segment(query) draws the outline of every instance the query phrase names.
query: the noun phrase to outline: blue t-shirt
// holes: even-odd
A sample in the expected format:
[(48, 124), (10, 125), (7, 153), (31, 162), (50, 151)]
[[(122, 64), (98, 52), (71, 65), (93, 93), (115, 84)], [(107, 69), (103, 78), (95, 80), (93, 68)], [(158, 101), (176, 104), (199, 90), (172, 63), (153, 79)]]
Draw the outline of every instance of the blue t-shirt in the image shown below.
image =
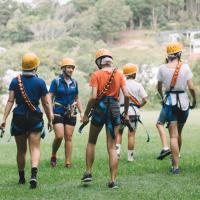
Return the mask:
[[(36, 111), (38, 112), (42, 112), (41, 111), (39, 107), (39, 101), (41, 97), (47, 95), (48, 91), (45, 83), (43, 79), (36, 77), (38, 76), (26, 76), (22, 75), (21, 78), (24, 88), (26, 94), (30, 100), (32, 104), (36, 107)], [(27, 114), (26, 113), (29, 109), (30, 111), (30, 109), (25, 102), (22, 96), (21, 92), (19, 88), (17, 77), (15, 77), (11, 82), (9, 87), (9, 91), (14, 91), (15, 98), (16, 102), (16, 106), (13, 111), (13, 113), (21, 115)]]
[(78, 94), (78, 86), (77, 81), (71, 78), (71, 82), (68, 84), (65, 82), (64, 77), (65, 76), (61, 75), (55, 79), (51, 82), (51, 86), (50, 87), (49, 92), (54, 94), (54, 102), (56, 102), (62, 105), (65, 106), (64, 107), (60, 106), (56, 106), (55, 104), (54, 109), (53, 108), (55, 114), (59, 114), (63, 115), (65, 112), (65, 107), (66, 107), (74, 103), (75, 99)]

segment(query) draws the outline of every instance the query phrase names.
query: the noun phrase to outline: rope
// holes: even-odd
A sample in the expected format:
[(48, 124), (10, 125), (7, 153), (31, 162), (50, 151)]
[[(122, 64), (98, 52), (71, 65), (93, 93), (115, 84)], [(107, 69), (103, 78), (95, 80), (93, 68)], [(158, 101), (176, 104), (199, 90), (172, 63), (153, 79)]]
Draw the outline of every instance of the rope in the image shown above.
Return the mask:
[(25, 90), (21, 79), (21, 75), (19, 75), (17, 76), (19, 88), (23, 98), (25, 102), (28, 106), (33, 112), (37, 110), (36, 109), (34, 105), (33, 105), (25, 92)]

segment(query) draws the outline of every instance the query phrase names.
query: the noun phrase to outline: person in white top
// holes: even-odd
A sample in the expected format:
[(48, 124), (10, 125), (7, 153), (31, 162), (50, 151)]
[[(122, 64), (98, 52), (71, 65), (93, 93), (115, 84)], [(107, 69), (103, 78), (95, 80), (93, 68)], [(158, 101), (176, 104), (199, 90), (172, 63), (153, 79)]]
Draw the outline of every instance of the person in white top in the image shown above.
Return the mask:
[[(179, 153), (181, 148), (182, 140), (181, 135), (183, 127), (187, 119), (189, 112), (189, 108), (194, 108), (196, 105), (196, 97), (194, 88), (192, 80), (192, 73), (190, 67), (186, 64), (181, 62), (182, 44), (178, 43), (169, 43), (167, 46), (167, 53), (166, 64), (161, 65), (158, 71), (157, 78), (158, 80), (157, 89), (162, 99), (162, 109), (157, 123), (162, 125), (166, 122), (168, 123), (168, 127), (170, 136), (170, 145), (172, 156), (172, 168), (171, 172), (174, 174), (180, 173), (179, 166)], [(192, 105), (190, 106), (189, 100), (188, 96), (186, 92), (188, 86), (190, 93), (192, 97)], [(163, 92), (163, 85), (164, 87), (164, 95)]]
[[(128, 133), (128, 161), (131, 161), (130, 162), (134, 160), (134, 153), (135, 139), (135, 135), (137, 127), (140, 114), (139, 113), (139, 109), (147, 103), (147, 94), (142, 85), (135, 80), (136, 76), (136, 74), (138, 71), (138, 67), (131, 63), (129, 63), (123, 66), (123, 74), (125, 75), (126, 79), (126, 86), (129, 93), (129, 105), (128, 114), (130, 122), (130, 125)], [(124, 125), (122, 124), (116, 138), (116, 146), (118, 158), (120, 157), (121, 149), (122, 138), (122, 134), (124, 129)], [(119, 98), (120, 106), (120, 110), (121, 114), (123, 114), (124, 106), (124, 97), (122, 92), (120, 92), (120, 100)]]

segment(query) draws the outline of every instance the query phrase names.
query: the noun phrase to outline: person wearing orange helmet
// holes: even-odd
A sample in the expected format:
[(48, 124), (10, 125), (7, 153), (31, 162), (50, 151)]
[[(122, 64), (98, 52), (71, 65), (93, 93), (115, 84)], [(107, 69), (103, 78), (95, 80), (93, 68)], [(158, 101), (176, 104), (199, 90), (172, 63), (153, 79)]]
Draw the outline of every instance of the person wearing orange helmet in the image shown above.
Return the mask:
[[(140, 118), (139, 109), (142, 107), (147, 103), (147, 96), (148, 96), (145, 90), (141, 84), (135, 80), (138, 69), (137, 65), (130, 63), (129, 63), (123, 66), (123, 73), (126, 78), (126, 85), (129, 95), (129, 106), (128, 113), (130, 122), (130, 126), (131, 130), (128, 131), (128, 161), (131, 162), (134, 160), (135, 138), (136, 131), (138, 124), (139, 116)], [(121, 148), (123, 129), (124, 131), (124, 125), (121, 125), (121, 126), (117, 135), (116, 142), (116, 147), (118, 158), (120, 158)], [(121, 91), (120, 93), (120, 109), (122, 113), (124, 109), (124, 97)]]
[(52, 81), (49, 91), (51, 97), (53, 101), (53, 106), (54, 118), (53, 125), (55, 136), (52, 146), (52, 153), (50, 163), (52, 167), (55, 167), (57, 163), (57, 159), (56, 154), (61, 144), (64, 136), (65, 142), (65, 167), (70, 169), (71, 165), (72, 143), (72, 137), (76, 123), (76, 108), (79, 108), (80, 116), (82, 122), (83, 113), (82, 106), (78, 95), (79, 93), (78, 88), (78, 84), (76, 80), (72, 78), (72, 75), (76, 66), (74, 60), (70, 58), (64, 58), (61, 62), (60, 67), (63, 73)]
[(95, 149), (98, 136), (105, 123), (106, 129), (107, 147), (109, 158), (110, 176), (110, 180), (108, 184), (108, 188), (117, 188), (118, 186), (116, 181), (116, 177), (118, 165), (118, 162), (116, 150), (115, 144), (116, 145), (115, 139), (119, 128), (120, 122), (120, 110), (118, 101), (120, 89), (121, 88), (123, 93), (126, 97), (125, 106), (125, 117), (127, 121), (128, 119), (127, 113), (128, 107), (128, 95), (125, 84), (125, 81), (122, 74), (120, 73), (118, 69), (113, 66), (113, 59), (112, 54), (109, 50), (105, 49), (101, 49), (96, 52), (96, 58), (95, 62), (99, 69), (92, 74), (89, 84), (91, 87), (92, 92), (85, 111), (83, 120), (84, 124), (88, 122), (88, 117), (92, 108), (92, 116), (90, 125), (89, 136), (88, 142), (86, 150), (86, 171), (82, 177), (81, 182), (88, 182), (92, 181), (92, 166), (94, 161), (95, 153)]
[[(163, 125), (166, 121), (168, 123), (168, 127), (170, 138), (170, 145), (172, 157), (172, 168), (170, 169), (173, 174), (180, 174), (179, 165), (179, 155), (181, 148), (182, 142), (182, 138), (181, 136), (183, 127), (188, 117), (189, 112), (189, 108), (193, 109), (196, 105), (196, 96), (193, 84), (192, 78), (193, 76), (190, 68), (187, 64), (182, 62), (181, 59), (182, 50), (183, 48), (181, 43), (169, 43), (166, 50), (167, 54), (166, 63), (160, 66), (158, 71), (157, 78), (158, 80), (157, 89), (162, 99), (162, 108), (157, 124)], [(187, 87), (188, 88), (192, 97), (192, 104), (190, 105), (188, 96), (186, 92)], [(163, 94), (163, 85), (165, 90)]]
[(48, 127), (50, 131), (52, 128), (52, 124), (53, 114), (51, 106), (51, 100), (50, 100), (45, 82), (37, 76), (36, 72), (38, 67), (40, 63), (39, 58), (33, 53), (25, 53), (22, 58), (22, 74), (13, 79), (10, 84), (9, 89), (9, 97), (5, 109), (2, 122), (0, 128), (5, 129), (7, 118), (13, 106), (15, 101), (16, 105), (13, 111), (13, 117), (11, 123), (11, 135), (15, 137), (15, 140), (17, 148), (17, 162), (19, 174), (19, 184), (25, 184), (25, 169), (27, 146), (27, 139), (29, 143), (29, 145), (31, 164), (31, 169), (30, 188), (36, 188), (37, 184), (37, 174), (40, 156), (40, 138), (44, 136), (43, 132), (44, 124), (42, 116), (42, 112), (39, 107), (39, 101), (41, 100), (46, 114), (48, 119)]

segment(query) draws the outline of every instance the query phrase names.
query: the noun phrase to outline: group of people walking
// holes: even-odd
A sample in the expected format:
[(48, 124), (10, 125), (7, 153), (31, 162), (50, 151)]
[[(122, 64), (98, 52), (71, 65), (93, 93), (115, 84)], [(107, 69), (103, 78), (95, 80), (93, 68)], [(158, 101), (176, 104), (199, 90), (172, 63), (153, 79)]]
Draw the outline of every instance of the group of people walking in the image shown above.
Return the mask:
[[(140, 120), (139, 109), (147, 103), (148, 96), (145, 90), (141, 84), (135, 80), (138, 70), (138, 66), (129, 62), (123, 66), (123, 74), (114, 66), (112, 53), (106, 49), (99, 49), (96, 53), (95, 62), (98, 68), (90, 77), (89, 85), (91, 89), (91, 93), (84, 113), (79, 96), (79, 89), (77, 81), (71, 77), (76, 66), (75, 61), (70, 58), (65, 58), (61, 61), (60, 68), (62, 73), (52, 81), (48, 92), (45, 82), (37, 76), (37, 69), (40, 62), (38, 57), (33, 53), (26, 53), (22, 58), (22, 73), (12, 80), (9, 87), (9, 96), (0, 128), (5, 130), (7, 118), (15, 102), (16, 104), (13, 113), (13, 117), (11, 123), (11, 133), (15, 138), (17, 149), (17, 161), (19, 176), (19, 184), (25, 184), (25, 167), (27, 147), (28, 140), (31, 160), (31, 169), (30, 188), (37, 188), (37, 174), (40, 157), (40, 138), (45, 136), (44, 127), (43, 115), (39, 105), (40, 99), (48, 120), (48, 129), (55, 131), (55, 137), (53, 141), (50, 163), (51, 167), (56, 167), (57, 163), (57, 152), (63, 139), (65, 140), (65, 168), (71, 168), (72, 138), (77, 119), (76, 116), (78, 108), (81, 122), (86, 125), (91, 117), (91, 121), (89, 131), (89, 136), (86, 151), (86, 169), (80, 182), (86, 183), (92, 181), (92, 168), (95, 157), (95, 149), (98, 136), (104, 125), (106, 129), (106, 135), (107, 149), (109, 157), (110, 179), (108, 183), (108, 188), (117, 188), (118, 186), (116, 179), (118, 164), (120, 157), (122, 137), (124, 127), (128, 126), (128, 161), (132, 162), (134, 158), (135, 135), (138, 124)], [(157, 159), (162, 159), (167, 155), (172, 154), (172, 166), (171, 171), (174, 175), (180, 173), (179, 166), (179, 155), (181, 147), (181, 133), (189, 113), (189, 108), (194, 108), (196, 105), (196, 99), (195, 92), (192, 81), (192, 72), (188, 65), (181, 61), (182, 44), (178, 43), (171, 43), (167, 45), (167, 54), (166, 63), (160, 66), (157, 77), (158, 81), (157, 89), (161, 97), (162, 109), (157, 124), (163, 146), (163, 148)], [(170, 136), (170, 148), (168, 147), (164, 125), (166, 122)], [(186, 90), (188, 87), (192, 97), (192, 103), (190, 106)], [(165, 89), (163, 93), (163, 85)]]

